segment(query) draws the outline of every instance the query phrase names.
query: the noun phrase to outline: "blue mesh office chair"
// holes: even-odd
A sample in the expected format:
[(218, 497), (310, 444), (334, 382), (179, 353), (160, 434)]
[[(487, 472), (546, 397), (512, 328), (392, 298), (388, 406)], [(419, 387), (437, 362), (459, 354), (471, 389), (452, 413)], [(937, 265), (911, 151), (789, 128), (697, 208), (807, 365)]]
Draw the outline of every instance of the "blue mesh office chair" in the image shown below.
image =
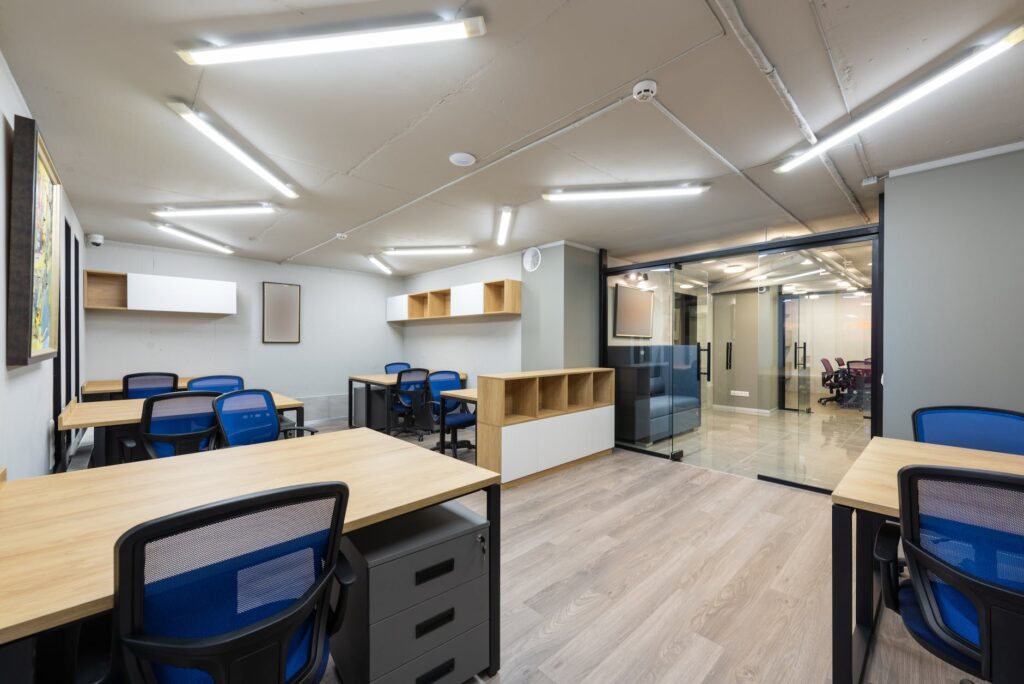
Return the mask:
[(385, 365), (385, 374), (396, 374), (403, 370), (411, 369), (411, 364), (404, 362), (393, 362)]
[[(139, 431), (143, 448), (148, 458), (160, 458), (209, 450), (214, 447), (218, 428), (213, 407), (213, 399), (218, 396), (218, 392), (172, 392), (148, 397), (144, 400)], [(123, 452), (123, 461), (131, 461), (131, 451), (136, 447), (136, 440), (124, 437), (121, 441)]]
[(134, 399), (145, 398), (159, 394), (177, 391), (178, 387), (178, 377), (175, 373), (152, 372), (131, 374), (123, 376), (122, 385), (122, 397), (126, 399)]
[[(875, 558), (882, 563), (883, 597), (886, 606), (900, 614), (908, 631), (924, 648), (945, 661), (979, 678), (998, 683), (1019, 682), (1024, 664), (1024, 477), (964, 469), (928, 466), (906, 466), (898, 472), (901, 525), (889, 522), (881, 527), (876, 539)], [(900, 582), (897, 550), (901, 535), (910, 579)]]
[(349, 491), (344, 483), (323, 483), (279, 489), (203, 506), (138, 525), (119, 538), (115, 548), (115, 639), (128, 681), (158, 684), (307, 684), (320, 681), (328, 664), (329, 637), (341, 627), (348, 589), (356, 578), (350, 563), (338, 551)]
[(220, 393), (226, 393), (239, 390), (244, 389), (244, 380), (240, 376), (232, 375), (209, 375), (211, 376), (196, 377), (188, 381), (187, 386), (188, 390), (209, 391), (214, 391)]
[(436, 426), (440, 426), (440, 417), (443, 410), (445, 419), (445, 430), (451, 433), (452, 456), (457, 458), (458, 448), (473, 448), (473, 444), (468, 441), (458, 442), (458, 430), (476, 424), (476, 414), (469, 412), (464, 401), (440, 396), (443, 391), (462, 389), (462, 381), (459, 373), (452, 371), (436, 371), (429, 374), (427, 378), (427, 383), (432, 420)]
[(312, 428), (292, 426), (282, 427), (272, 395), (269, 391), (261, 389), (250, 389), (231, 392), (217, 396), (213, 403), (222, 438), (227, 446), (232, 447), (274, 441), (283, 435), (297, 436), (298, 431), (316, 435), (316, 430)]
[(1024, 414), (1007, 410), (961, 406), (939, 406), (917, 409), (912, 418), (915, 441), (967, 448), (1024, 455)]
[(402, 434), (415, 434), (421, 442), (425, 434), (429, 434), (430, 430), (419, 427), (416, 422), (421, 416), (426, 403), (426, 381), (429, 370), (418, 368), (411, 368), (399, 371), (396, 385), (393, 392), (394, 400), (390, 408), (392, 413), (401, 418), (401, 426), (391, 431), (391, 435)]

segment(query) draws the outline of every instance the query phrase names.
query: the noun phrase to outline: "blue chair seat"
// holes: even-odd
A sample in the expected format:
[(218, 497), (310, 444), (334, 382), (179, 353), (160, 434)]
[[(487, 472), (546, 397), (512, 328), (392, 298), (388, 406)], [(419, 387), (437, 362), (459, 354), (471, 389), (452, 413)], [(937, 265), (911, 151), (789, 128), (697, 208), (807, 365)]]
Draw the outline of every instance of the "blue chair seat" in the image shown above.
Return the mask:
[[(917, 640), (939, 652), (965, 670), (972, 671), (979, 669), (980, 664), (947, 644), (935, 635), (926, 622), (918, 604), (911, 582), (909, 580), (901, 583), (898, 595), (900, 614), (906, 627)], [(960, 619), (955, 621), (964, 624), (971, 624), (970, 616), (964, 615), (962, 611), (958, 611)], [(978, 634), (976, 620), (973, 624), (974, 633)], [(947, 614), (946, 618), (948, 623), (953, 622)]]
[(450, 429), (453, 428), (460, 428), (475, 424), (476, 420), (476, 415), (472, 413), (459, 412), (455, 413), (450, 413), (446, 414), (445, 419), (446, 427)]

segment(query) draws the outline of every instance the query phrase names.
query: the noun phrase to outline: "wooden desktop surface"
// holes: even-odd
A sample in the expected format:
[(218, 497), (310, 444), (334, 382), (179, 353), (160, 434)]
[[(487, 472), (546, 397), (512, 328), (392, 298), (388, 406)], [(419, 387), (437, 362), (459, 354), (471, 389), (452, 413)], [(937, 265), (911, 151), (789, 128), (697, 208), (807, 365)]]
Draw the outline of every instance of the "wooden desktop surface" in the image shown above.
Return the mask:
[(408, 512), (470, 493), (501, 481), (498, 474), (364, 428), (274, 442), (17, 480), (0, 485), (0, 644), (111, 609), (113, 600), (113, 558), (115, 542), (125, 531), (142, 522), (212, 502), (276, 488), (309, 483), (340, 481), (347, 483), (351, 492), (343, 531), (349, 532)]
[(478, 401), (478, 392), (477, 388), (465, 388), (465, 389), (441, 391), (441, 396), (449, 398), (458, 399), (463, 401), (476, 402)]
[[(364, 383), (379, 386), (384, 386), (389, 387), (397, 384), (398, 374), (368, 374), (364, 375), (354, 375), (349, 377), (349, 381)], [(464, 382), (467, 378), (467, 374), (460, 371), (460, 377)]]
[[(94, 401), (80, 403), (74, 400), (66, 406), (58, 418), (58, 430), (62, 431), (66, 430), (136, 424), (141, 421), (142, 409), (145, 399), (120, 399), (122, 400)], [(275, 406), (280, 410), (290, 410), (304, 407), (303, 402), (272, 391)]]
[[(120, 379), (112, 379), (110, 380), (90, 380), (82, 385), (82, 395), (105, 394), (118, 394), (122, 392), (124, 382)], [(178, 390), (186, 390), (188, 381), (196, 376), (181, 376), (178, 381)]]
[(834, 490), (832, 496), (833, 503), (881, 514), (895, 518), (899, 518), (899, 502), (897, 476), (899, 469), (907, 465), (926, 465), (947, 466), (985, 470), (1024, 476), (1024, 456), (929, 444), (889, 438), (874, 437)]

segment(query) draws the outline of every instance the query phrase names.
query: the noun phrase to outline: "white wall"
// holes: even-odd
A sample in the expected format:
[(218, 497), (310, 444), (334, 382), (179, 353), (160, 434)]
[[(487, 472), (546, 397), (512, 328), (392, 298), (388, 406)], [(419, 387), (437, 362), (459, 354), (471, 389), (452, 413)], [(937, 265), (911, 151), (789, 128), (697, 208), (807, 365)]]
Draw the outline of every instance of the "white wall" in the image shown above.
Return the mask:
[(884, 435), (911, 438), (911, 413), (919, 407), (939, 405), (971, 405), (1024, 411), (1024, 394), (1021, 390), (1020, 351), (1024, 328), (1020, 296), (1024, 286), (1021, 258), (1024, 247), (1024, 151), (887, 179), (884, 224)]
[[(0, 450), (0, 468), (7, 468), (9, 479), (45, 474), (52, 466), (53, 433), (52, 408), (53, 360), (48, 360), (24, 367), (8, 367), (0, 375), (0, 432), (3, 436), (3, 446)], [(9, 164), (14, 115), (32, 117), (31, 113), (5, 61), (0, 54), (0, 110), (3, 116), (4, 129), (0, 142), (0, 179), (0, 214), (3, 218), (3, 228), (0, 232), (0, 337), (6, 347), (7, 226), (9, 207)], [(65, 216), (75, 233), (81, 240), (81, 230), (66, 193), (61, 201)], [(59, 175), (62, 161), (59, 149), (49, 149)], [(63, 241), (63, 224), (59, 230)], [(64, 278), (62, 273), (61, 286), (63, 290)]]
[[(387, 278), (362, 273), (268, 262), (187, 251), (108, 242), (101, 248), (88, 247), (87, 266), (95, 269), (235, 281), (238, 286), (238, 313), (233, 316), (87, 311), (85, 324), (90, 353), (83, 378), (117, 378), (129, 372), (166, 370), (185, 375), (228, 373), (242, 375), (248, 387), (265, 387), (306, 401), (306, 420), (347, 416), (347, 381), (348, 375), (382, 371), (386, 362), (402, 356), (402, 333), (385, 322), (385, 301), (393, 286)], [(262, 344), (262, 284), (263, 280), (301, 284), (301, 342), (297, 344)]]
[[(390, 324), (404, 335), (404, 351), (387, 361), (406, 361), (415, 366), (463, 371), (469, 375), (467, 386), (475, 386), (477, 374), (521, 371), (522, 328), (520, 317), (503, 320), (490, 320), (482, 319), (464, 322), (440, 321), (423, 321)], [(521, 255), (516, 253), (407, 277), (398, 292), (411, 293), (482, 281), (504, 279), (522, 280)], [(384, 315), (382, 308), (377, 316), (383, 321)]]

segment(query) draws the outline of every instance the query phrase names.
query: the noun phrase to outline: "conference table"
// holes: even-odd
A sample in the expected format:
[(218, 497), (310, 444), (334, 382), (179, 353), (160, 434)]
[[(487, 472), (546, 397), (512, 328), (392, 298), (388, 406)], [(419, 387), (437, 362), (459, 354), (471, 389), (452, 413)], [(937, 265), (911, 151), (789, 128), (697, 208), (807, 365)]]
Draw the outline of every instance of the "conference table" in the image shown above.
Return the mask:
[[(371, 405), (371, 390), (373, 386), (383, 387), (385, 391), (385, 434), (390, 434), (391, 428), (391, 399), (393, 391), (398, 381), (398, 374), (388, 374), (367, 374), (348, 376), (348, 427), (354, 427), (354, 383), (364, 384), (366, 389), (364, 418), (367, 425), (371, 423), (370, 419)], [(468, 374), (460, 371), (460, 378), (464, 384)], [(428, 369), (428, 373), (433, 371)]]
[[(489, 614), (500, 616), (500, 475), (368, 429), (354, 429), (268, 443), (42, 476), (0, 483), (0, 645), (37, 635), (37, 681), (70, 681), (64, 652), (82, 620), (112, 609), (114, 584), (113, 549), (118, 538), (132, 526), (169, 514), (234, 497), (300, 484), (339, 481), (347, 483), (350, 495), (343, 529), (345, 533), (481, 490), (486, 493), (486, 514), (490, 523), (489, 562)], [(499, 668), (500, 619), (490, 620), (490, 676)]]
[[(141, 419), (144, 399), (115, 399), (111, 400), (79, 402), (73, 399), (58, 416), (57, 429), (61, 431), (95, 428), (94, 449), (91, 464), (95, 466), (109, 465), (117, 452), (119, 438), (134, 434)], [(304, 402), (275, 392), (271, 392), (278, 411), (294, 411), (296, 426), (304, 426)]]
[(874, 540), (880, 525), (887, 520), (898, 520), (900, 515), (897, 472), (908, 464), (959, 467), (1024, 476), (1024, 458), (1018, 455), (936, 445), (875, 436), (832, 492), (832, 574), (833, 684), (852, 684), (860, 682), (874, 633), (881, 588), (873, 557)]

